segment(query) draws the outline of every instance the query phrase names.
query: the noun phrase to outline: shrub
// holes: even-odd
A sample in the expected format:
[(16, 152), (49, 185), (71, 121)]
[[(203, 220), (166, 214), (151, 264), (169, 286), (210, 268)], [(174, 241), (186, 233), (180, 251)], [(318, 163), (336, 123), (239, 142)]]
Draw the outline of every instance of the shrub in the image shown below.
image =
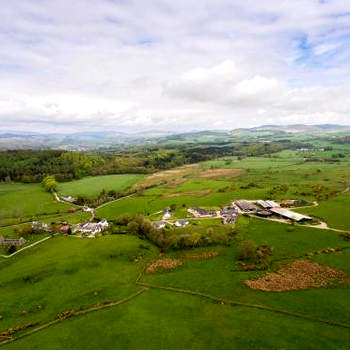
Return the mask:
[(267, 245), (257, 246), (255, 242), (247, 240), (242, 242), (239, 247), (240, 259), (239, 263), (243, 268), (243, 269), (247, 271), (258, 270), (264, 270), (268, 268), (270, 264), (268, 257), (273, 254), (273, 249)]
[(256, 254), (257, 246), (255, 242), (251, 240), (246, 240), (242, 242), (241, 241), (239, 248), (239, 253), (240, 257), (244, 260), (250, 260), (254, 262), (255, 262), (256, 258)]
[(10, 255), (16, 252), (17, 249), (16, 246), (12, 245), (8, 248), (7, 253)]

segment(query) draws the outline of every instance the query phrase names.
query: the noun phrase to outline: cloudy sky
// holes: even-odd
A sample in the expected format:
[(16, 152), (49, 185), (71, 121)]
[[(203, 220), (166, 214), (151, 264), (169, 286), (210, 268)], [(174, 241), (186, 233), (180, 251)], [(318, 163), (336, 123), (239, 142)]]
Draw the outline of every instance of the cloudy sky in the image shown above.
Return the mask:
[(144, 1), (122, 0), (14, 0), (1, 2), (0, 20), (0, 130), (27, 130), (43, 132), (100, 130), (137, 131), (154, 129), (180, 131), (199, 129), (226, 129), (276, 123), (337, 123), (350, 124), (350, 0), (155, 0)]

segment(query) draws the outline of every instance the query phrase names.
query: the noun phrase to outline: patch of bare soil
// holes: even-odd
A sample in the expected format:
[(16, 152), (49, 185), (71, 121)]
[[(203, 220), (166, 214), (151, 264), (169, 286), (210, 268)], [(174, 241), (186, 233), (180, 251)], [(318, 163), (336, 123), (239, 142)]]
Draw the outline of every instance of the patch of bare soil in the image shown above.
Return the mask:
[(183, 192), (167, 194), (163, 195), (163, 198), (174, 198), (183, 196), (187, 196), (202, 197), (210, 194), (211, 192), (211, 190), (209, 189), (205, 189), (207, 190), (193, 191)]
[(184, 258), (191, 259), (211, 259), (216, 257), (220, 254), (219, 253), (218, 251), (208, 251), (210, 252), (194, 253), (190, 253), (184, 254)]
[(172, 270), (179, 266), (183, 265), (182, 264), (181, 260), (175, 259), (159, 259), (149, 264), (146, 269), (145, 272), (148, 274), (154, 273), (159, 271), (168, 270)]
[(270, 292), (281, 292), (286, 291), (307, 289), (313, 287), (323, 287), (337, 280), (342, 282), (346, 276), (344, 272), (332, 269), (326, 266), (309, 261), (295, 261), (295, 262), (285, 265), (275, 273), (269, 274), (259, 279), (245, 281), (246, 285), (253, 289)]
[(169, 170), (161, 171), (150, 175), (145, 178), (141, 183), (141, 185), (146, 186), (161, 184), (166, 184), (170, 185), (174, 182), (176, 187), (176, 181), (182, 182), (180, 181), (185, 182), (189, 176), (191, 176), (198, 172), (196, 169), (199, 169), (199, 164), (191, 164), (189, 165)]
[(174, 188), (184, 183), (189, 179), (185, 177), (184, 178), (176, 179), (171, 181), (168, 185), (168, 187), (173, 188)]
[(200, 175), (201, 178), (216, 178), (220, 177), (237, 176), (241, 174), (242, 173), (242, 169), (234, 168), (220, 168), (216, 169), (212, 169), (201, 172)]
[(200, 164), (196, 163), (194, 164), (190, 164), (180, 167), (185, 169), (190, 168), (199, 168), (200, 166)]

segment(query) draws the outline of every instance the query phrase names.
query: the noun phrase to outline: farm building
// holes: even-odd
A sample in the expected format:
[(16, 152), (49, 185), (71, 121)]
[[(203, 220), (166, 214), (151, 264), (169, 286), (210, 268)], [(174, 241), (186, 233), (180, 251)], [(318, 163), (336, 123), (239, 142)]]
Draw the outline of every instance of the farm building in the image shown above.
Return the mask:
[(71, 196), (61, 196), (61, 198), (62, 200), (68, 202), (73, 203), (77, 200)]
[(175, 226), (179, 227), (183, 227), (188, 225), (189, 223), (189, 221), (184, 219), (185, 220), (178, 220), (175, 222)]
[(256, 212), (258, 211), (258, 207), (253, 203), (249, 201), (245, 200), (238, 200), (234, 202), (242, 211), (247, 212)]
[(22, 238), (18, 239), (13, 239), (1, 237), (0, 240), (0, 246), (17, 246), (22, 245), (26, 242), (25, 239)]
[(218, 216), (218, 212), (216, 210), (212, 209), (206, 209), (198, 207), (193, 207), (187, 210), (193, 217), (214, 217)]
[(162, 218), (164, 220), (170, 219), (172, 215), (170, 211), (171, 210), (165, 210)]
[(265, 210), (260, 210), (255, 214), (261, 217), (268, 217), (272, 215), (271, 211)]
[(298, 201), (296, 200), (285, 200), (281, 201), (281, 202), (280, 206), (286, 208), (296, 206), (298, 205)]
[(152, 226), (157, 229), (161, 229), (165, 227), (166, 226), (166, 222), (164, 221), (154, 221), (153, 223), (152, 221)]
[(296, 213), (284, 208), (281, 208), (277, 207), (279, 208), (271, 208), (270, 211), (274, 214), (278, 215), (284, 218), (292, 220), (298, 222), (307, 221), (312, 220), (312, 218), (308, 216), (303, 215), (298, 213)]
[(224, 208), (220, 213), (220, 214), (222, 218), (223, 224), (234, 224), (238, 216), (238, 211), (234, 208)]
[(74, 231), (74, 232), (78, 232), (90, 234), (88, 237), (94, 237), (94, 235), (101, 232), (107, 228), (108, 228), (109, 224), (106, 219), (101, 221), (97, 223), (88, 222), (90, 223), (82, 223), (75, 226)]
[(33, 221), (32, 224), (32, 229), (35, 231), (50, 231), (50, 230), (49, 226), (45, 223), (37, 221)]
[(83, 206), (82, 211), (85, 212), (93, 212), (94, 210), (94, 209), (87, 206)]
[(70, 229), (70, 226), (68, 225), (64, 225), (60, 227), (60, 232), (64, 233), (68, 233)]
[(274, 201), (270, 200), (265, 200), (267, 201), (262, 200), (258, 200), (256, 203), (260, 206), (265, 209), (269, 209), (277, 207), (279, 207), (279, 204)]

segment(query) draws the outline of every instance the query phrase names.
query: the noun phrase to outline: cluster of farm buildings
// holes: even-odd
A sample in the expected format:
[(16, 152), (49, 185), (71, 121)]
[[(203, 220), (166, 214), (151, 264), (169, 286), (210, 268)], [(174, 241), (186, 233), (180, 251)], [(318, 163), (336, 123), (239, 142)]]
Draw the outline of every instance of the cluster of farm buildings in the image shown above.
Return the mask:
[[(91, 222), (81, 223), (74, 225), (70, 225), (66, 222), (61, 222), (58, 226), (58, 232), (63, 233), (80, 233), (84, 236), (91, 238), (93, 238), (96, 234), (100, 233), (109, 227), (109, 224), (107, 220), (104, 219), (98, 222)], [(32, 222), (32, 229), (35, 231), (39, 231), (52, 232), (52, 228), (48, 224), (36, 221)]]
[[(231, 205), (220, 210), (214, 209), (208, 209), (196, 206), (188, 209), (188, 212), (191, 217), (199, 219), (204, 218), (221, 218), (223, 224), (234, 224), (238, 216), (245, 213), (267, 218), (268, 217), (273, 217), (296, 222), (301, 222), (314, 220), (311, 217), (294, 212), (283, 206), (291, 206), (296, 205), (297, 201), (290, 200), (280, 203), (270, 200), (257, 200), (253, 201), (249, 200), (236, 200)], [(171, 217), (171, 213), (168, 209), (164, 211), (164, 213), (162, 220), (153, 222), (153, 226), (158, 229), (164, 228), (168, 222), (166, 221)], [(183, 227), (189, 224), (189, 220), (183, 219), (185, 220), (178, 220), (174, 223), (170, 223), (178, 227)]]
[[(308, 221), (313, 219), (311, 217), (294, 212), (288, 209), (283, 207), (277, 202), (270, 200), (258, 200), (254, 201), (242, 200), (237, 200), (232, 203), (231, 207), (227, 207), (221, 210), (207, 209), (195, 207), (188, 209), (190, 215), (195, 218), (205, 218), (214, 217), (221, 218), (224, 224), (234, 224), (237, 216), (244, 213), (253, 214), (264, 217), (275, 216), (297, 222)], [(289, 204), (293, 203), (291, 200)]]
[(313, 219), (311, 217), (294, 212), (286, 208), (281, 207), (279, 203), (269, 200), (264, 201), (264, 200), (251, 201), (245, 200), (238, 200), (234, 202), (236, 207), (241, 211), (239, 212), (246, 213), (255, 214), (262, 217), (277, 216), (283, 219), (291, 220), (297, 222), (309, 221)]

